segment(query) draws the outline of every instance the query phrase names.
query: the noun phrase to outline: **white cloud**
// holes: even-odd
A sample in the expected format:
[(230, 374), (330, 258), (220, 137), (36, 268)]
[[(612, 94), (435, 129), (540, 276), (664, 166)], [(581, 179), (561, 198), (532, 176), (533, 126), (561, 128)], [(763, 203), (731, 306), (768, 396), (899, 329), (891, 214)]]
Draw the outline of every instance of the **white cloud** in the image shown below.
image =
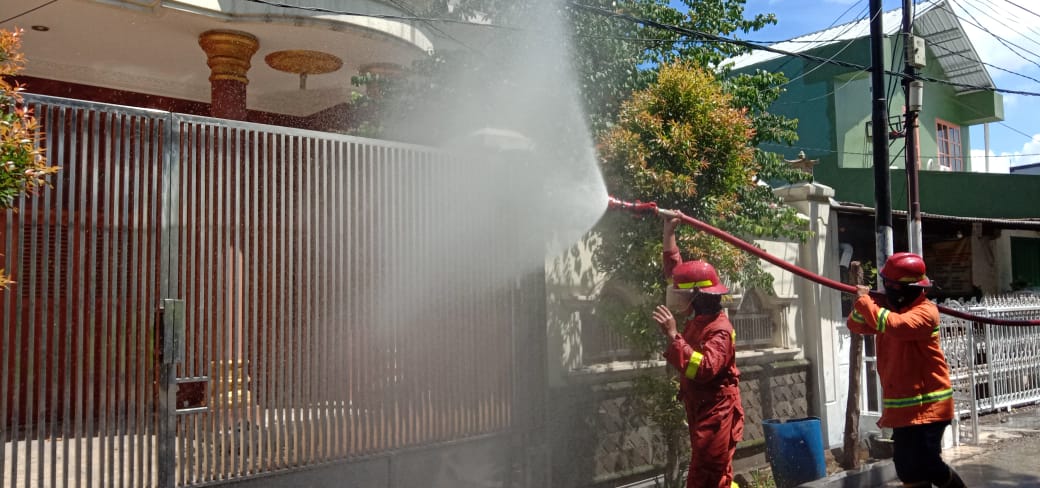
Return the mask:
[(1031, 154), (1040, 153), (1040, 134), (1035, 134), (1030, 141), (1024, 144), (1021, 152)]
[[(990, 156), (988, 166), (988, 173), (1001, 173), (1005, 174), (1009, 173), (1009, 158), (1005, 152), (1004, 155), (997, 155), (990, 151)], [(971, 158), (972, 172), (979, 173), (986, 173), (987, 169), (986, 154), (984, 149), (971, 149)]]
[[(1040, 163), (1040, 134), (1035, 134), (1029, 142), (1024, 143), (1021, 150), (1012, 152), (1001, 152), (999, 155), (990, 150), (989, 167), (989, 173), (999, 173), (1008, 174), (1010, 167), (1019, 165)], [(985, 149), (972, 149), (971, 154), (972, 168), (974, 172), (982, 173), (986, 172)]]
[(1035, 134), (1030, 141), (1025, 143), (1021, 151), (1016, 153), (1014, 157), (1010, 159), (1010, 165), (1013, 166), (1024, 164), (1032, 164), (1040, 162), (1040, 134)]

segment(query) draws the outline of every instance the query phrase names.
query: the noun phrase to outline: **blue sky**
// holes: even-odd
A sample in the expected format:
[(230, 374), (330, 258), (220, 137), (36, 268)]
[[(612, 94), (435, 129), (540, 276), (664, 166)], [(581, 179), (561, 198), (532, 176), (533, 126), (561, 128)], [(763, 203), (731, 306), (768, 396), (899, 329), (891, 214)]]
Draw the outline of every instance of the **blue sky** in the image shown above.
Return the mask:
[[(1035, 0), (949, 0), (983, 62), (1035, 79), (1030, 79), (992, 68), (986, 68), (998, 88), (1040, 93), (1040, 62), (1040, 3)], [(758, 41), (781, 41), (866, 17), (869, 0), (747, 0), (745, 16), (770, 12), (777, 15), (778, 24), (752, 34), (746, 34), (746, 38)], [(1004, 94), (1005, 121), (990, 124), (990, 172), (1007, 173), (1010, 165), (1040, 163), (1040, 97)], [(972, 162), (975, 171), (984, 171), (984, 141), (982, 125), (971, 128)], [(901, 8), (901, 0), (884, 0), (884, 10)], [(985, 30), (1000, 36), (999, 40)], [(1023, 10), (1020, 6), (1035, 12)]]

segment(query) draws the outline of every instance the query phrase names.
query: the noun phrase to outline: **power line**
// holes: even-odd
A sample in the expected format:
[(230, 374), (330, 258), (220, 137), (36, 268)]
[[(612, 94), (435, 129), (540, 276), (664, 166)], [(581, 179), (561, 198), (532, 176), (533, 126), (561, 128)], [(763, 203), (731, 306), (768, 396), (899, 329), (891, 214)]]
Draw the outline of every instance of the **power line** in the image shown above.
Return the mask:
[[(848, 32), (860, 19), (858, 18), (867, 12), (867, 7), (864, 7), (856, 16), (854, 20), (849, 22), (846, 29), (829, 40), (822, 40), (818, 39), (812, 40), (797, 41), (789, 40), (780, 42), (797, 42), (812, 43), (825, 42), (829, 43), (838, 41), (840, 36)], [(854, 1), (849, 7), (835, 18), (828, 27), (817, 33), (821, 34), (834, 26), (849, 12), (857, 5)], [(774, 71), (779, 72), (794, 58), (789, 58), (779, 65)], [(790, 80), (784, 84), (785, 86), (795, 80)], [(824, 66), (822, 63), (820, 66)]]
[[(985, 116), (987, 115), (977, 108), (960, 101), (955, 97), (949, 98), (949, 100), (960, 106), (973, 112), (977, 115)], [(1034, 136), (1027, 133), (1011, 126), (1002, 121), (996, 123), (1003, 126), (1023, 136), (1032, 141)]]
[[(980, 61), (983, 65), (1006, 73), (1024, 78), (1035, 82), (1040, 83), (1040, 79), (1035, 78), (1018, 72), (982, 61)], [(934, 43), (929, 45), (929, 47), (940, 49), (949, 54), (973, 61), (977, 60), (960, 52), (951, 50), (937, 43)]]
[[(799, 52), (792, 52), (768, 46), (761, 45), (738, 39), (734, 39), (667, 24), (622, 13), (615, 12), (598, 7), (571, 2), (574, 7), (591, 11), (605, 16), (619, 18), (631, 22), (679, 33), (687, 36), (722, 42), (727, 42), (746, 47), (752, 50), (761, 50), (784, 56), (790, 56), (849, 68), (861, 71), (871, 71), (872, 68), (854, 63), (834, 59), (834, 60)], [(975, 85), (919, 75), (913, 79), (934, 83), (973, 90), (987, 91), (1028, 96), (1040, 96), (1040, 92), (1004, 89), (990, 86)], [(888, 75), (900, 78), (911, 78), (904, 73), (885, 69), (883, 72)]]
[[(446, 38), (471, 51), (478, 52), (475, 48), (463, 42), (434, 24), (432, 21), (421, 21), (432, 30), (440, 34)], [(388, 0), (392, 5), (411, 15), (415, 15), (415, 12), (408, 6), (396, 0)]]
[[(763, 142), (759, 146), (768, 146), (787, 149), (819, 153), (823, 153), (851, 155), (859, 155), (868, 156), (873, 154), (870, 152), (846, 151), (824, 148), (794, 145), (789, 146), (779, 143), (771, 143)], [(990, 155), (990, 158), (1008, 158), (1027, 157), (1040, 156), (1040, 153), (1013, 153), (1015, 154)], [(939, 157), (939, 155), (922, 155), (921, 158), (927, 158), (934, 159)], [(901, 153), (897, 151), (895, 155), (890, 156), (890, 159), (895, 159)], [(904, 150), (901, 147), (900, 151)]]
[(743, 40), (730, 38), (706, 33), (687, 28), (663, 23), (648, 19), (638, 17), (623, 13), (617, 12), (594, 6), (571, 2), (572, 6), (608, 17), (612, 17), (643, 25), (677, 33), (695, 38), (733, 44), (755, 50), (761, 50), (787, 56), (792, 56), (819, 62), (828, 62), (832, 64), (859, 70), (868, 70), (864, 66), (849, 62), (837, 60), (828, 60), (822, 57), (801, 53), (791, 52)]
[[(835, 59), (830, 59), (799, 52), (792, 52), (748, 41), (710, 34), (678, 26), (663, 23), (572, 1), (568, 5), (608, 17), (618, 18), (631, 22), (672, 32), (699, 39), (701, 42), (708, 41), (727, 43), (745, 47), (751, 50), (761, 50), (784, 56), (790, 56), (844, 67), (860, 71), (871, 71), (872, 68), (854, 63)], [(420, 22), (443, 22), (487, 28), (496, 28), (520, 31), (524, 28), (488, 23), (483, 23), (447, 18), (433, 18), (405, 15), (361, 13), (344, 11), (319, 7), (290, 5), (267, 0), (247, 0), (245, 1), (277, 7), (340, 15)], [(1014, 90), (956, 82), (925, 76), (916, 76), (918, 80), (968, 89), (1029, 96), (1040, 96), (1040, 93), (1020, 90)], [(904, 73), (884, 69), (885, 74), (901, 78), (908, 78)]]
[[(849, 39), (838, 51), (828, 58), (828, 63), (820, 63), (816, 66), (785, 82), (780, 86), (785, 86), (809, 75), (819, 69), (827, 65), (831, 61), (835, 59), (855, 43), (856, 39)], [(856, 24), (860, 19), (857, 18), (855, 21), (850, 22), (846, 28), (842, 32), (835, 34), (835, 39), (839, 38), (849, 32)], [(843, 16), (846, 14), (842, 13), (834, 23)], [(780, 71), (780, 67), (779, 67), (774, 71)], [(852, 8), (851, 7), (845, 11), (847, 12)], [(876, 15), (880, 15), (879, 11)]]
[(1004, 0), (1008, 3), (1024, 11), (1040, 18), (1040, 14), (1037, 14), (1037, 13), (1026, 8), (1010, 0)]
[(246, 0), (244, 1), (276, 7), (347, 16), (364, 17), (391, 20), (396, 20), (418, 22), (438, 22), (489, 28), (494, 28), (512, 30), (522, 30), (519, 28), (498, 24), (475, 22), (461, 19), (424, 17), (412, 15), (362, 13), (345, 11), (320, 7), (293, 5), (267, 0)]
[(40, 9), (45, 7), (58, 1), (59, 0), (50, 0), (50, 1), (28, 10), (3, 20), (0, 20), (0, 25), (16, 19)]
[(954, 12), (951, 4), (952, 2), (944, 5), (952, 16), (963, 21), (981, 30), (992, 37), (1022, 59), (1040, 68), (1040, 63), (1026, 57), (1014, 48), (1017, 48), (1035, 57), (1040, 57), (1034, 52), (1005, 39), (995, 34), (987, 28), (981, 25), (975, 18), (963, 5), (959, 5), (967, 16), (972, 20), (965, 19), (959, 16)]
[[(999, 25), (1008, 27), (1010, 31), (1016, 34), (1038, 46), (1040, 46), (1040, 42), (1024, 33), (1020, 30), (1011, 29), (1010, 24), (1012, 23), (1020, 25), (1029, 31), (1034, 34), (1040, 34), (1040, 32), (1030, 26), (1021, 24), (1021, 19), (1017, 17), (1013, 17), (1004, 19), (997, 18), (988, 11), (984, 9), (980, 10), (982, 14)], [(991, 0), (980, 0), (993, 11), (999, 11), (1003, 9)]]
[(859, 78), (854, 77), (850, 77), (849, 79), (836, 88), (824, 94), (808, 99), (798, 101), (784, 102), (780, 102), (775, 105), (783, 105), (802, 104), (808, 102), (819, 100), (827, 97), (833, 94), (842, 89), (846, 86)]
[[(905, 54), (905, 50), (900, 50), (899, 54), (897, 62), (896, 51), (898, 46), (898, 42), (892, 42), (892, 51), (890, 55), (892, 62), (891, 71), (897, 71), (896, 67), (902, 64)], [(888, 81), (889, 85), (887, 92), (886, 91), (887, 96), (886, 100), (887, 106), (887, 110), (891, 112), (891, 103), (894, 97), (894, 93), (899, 85), (891, 77)]]

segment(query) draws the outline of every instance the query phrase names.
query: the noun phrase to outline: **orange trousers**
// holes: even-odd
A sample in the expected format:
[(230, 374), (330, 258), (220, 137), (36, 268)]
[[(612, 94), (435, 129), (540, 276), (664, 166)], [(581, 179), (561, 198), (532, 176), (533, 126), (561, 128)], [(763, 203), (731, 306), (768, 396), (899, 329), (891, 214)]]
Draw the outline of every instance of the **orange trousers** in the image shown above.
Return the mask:
[(691, 442), (691, 458), (686, 487), (691, 488), (731, 488), (733, 480), (732, 460), (734, 456), (737, 444), (743, 437), (744, 415), (738, 386), (727, 387), (711, 396), (692, 392), (685, 402)]

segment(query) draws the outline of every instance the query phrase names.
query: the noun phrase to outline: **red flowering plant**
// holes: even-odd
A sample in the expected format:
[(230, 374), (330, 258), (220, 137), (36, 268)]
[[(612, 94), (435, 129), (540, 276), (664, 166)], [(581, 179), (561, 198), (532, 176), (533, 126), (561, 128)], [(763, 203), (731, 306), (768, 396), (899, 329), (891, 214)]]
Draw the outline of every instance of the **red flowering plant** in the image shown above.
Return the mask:
[[(10, 79), (24, 68), (25, 57), (21, 52), (21, 30), (0, 30), (0, 210), (13, 209), (20, 194), (33, 195), (49, 184), (46, 178), (61, 168), (49, 165), (37, 141), (42, 134), (39, 130), (37, 122), (30, 109), (23, 105), (20, 93), (23, 88)], [(6, 288), (11, 282), (4, 269), (0, 268), (0, 287)]]

